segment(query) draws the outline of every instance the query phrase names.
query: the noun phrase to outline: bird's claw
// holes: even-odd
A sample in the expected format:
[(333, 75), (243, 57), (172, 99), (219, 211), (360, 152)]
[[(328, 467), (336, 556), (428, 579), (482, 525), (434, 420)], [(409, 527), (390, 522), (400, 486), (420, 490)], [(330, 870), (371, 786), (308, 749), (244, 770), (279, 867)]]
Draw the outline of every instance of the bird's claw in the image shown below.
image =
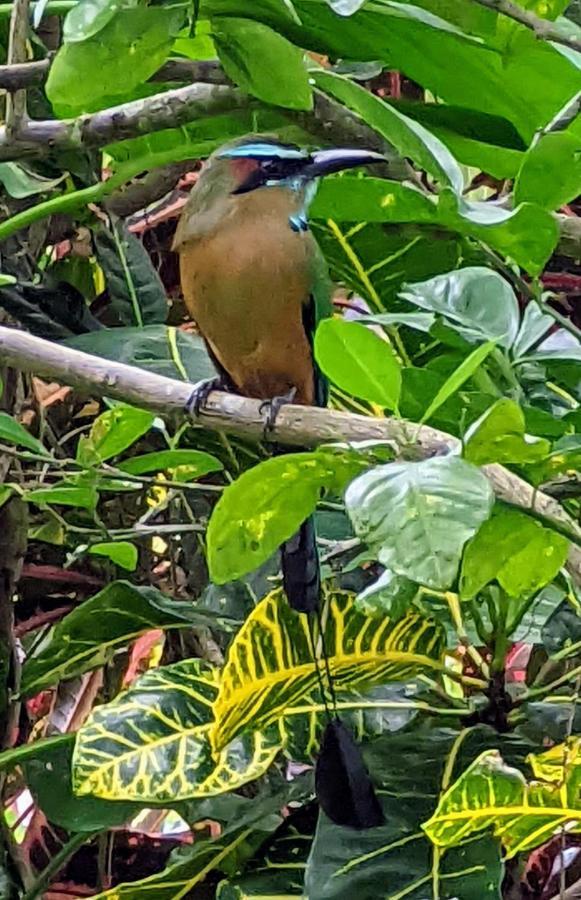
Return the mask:
[(270, 435), (274, 429), (279, 412), (282, 407), (293, 402), (297, 392), (297, 388), (293, 387), (285, 394), (271, 398), (262, 402), (259, 408), (260, 415), (264, 416), (263, 423), (263, 439), (268, 440)]
[(219, 376), (202, 380), (195, 385), (185, 407), (188, 414), (194, 418), (198, 418), (202, 409), (205, 405), (208, 397), (211, 392), (215, 390), (225, 390), (224, 380)]

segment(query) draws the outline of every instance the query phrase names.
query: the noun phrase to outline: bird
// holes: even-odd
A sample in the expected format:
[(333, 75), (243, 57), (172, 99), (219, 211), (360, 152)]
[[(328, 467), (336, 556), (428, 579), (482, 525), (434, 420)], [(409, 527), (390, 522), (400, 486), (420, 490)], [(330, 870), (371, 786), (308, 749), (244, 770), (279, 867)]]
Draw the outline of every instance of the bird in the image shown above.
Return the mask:
[[(215, 150), (205, 163), (183, 209), (172, 246), (179, 253), (181, 285), (185, 304), (201, 335), (218, 374), (195, 387), (189, 410), (198, 414), (211, 390), (220, 388), (263, 401), (266, 433), (273, 429), (278, 411), (285, 402), (326, 407), (329, 388), (313, 356), (313, 338), (319, 321), (332, 315), (331, 284), (325, 261), (309, 226), (308, 211), (321, 177), (352, 168), (385, 162), (385, 157), (373, 151), (343, 148), (308, 150), (268, 135), (251, 134), (236, 139)], [(282, 582), (289, 605), (297, 612), (312, 615), (320, 611), (321, 579), (313, 516), (308, 518), (281, 547)], [(345, 745), (342, 725), (330, 718), (323, 743), (335, 757)], [(325, 791), (325, 772), (344, 771), (344, 759), (329, 764), (321, 765), (322, 795)], [(379, 819), (376, 808), (361, 815), (361, 822)]]

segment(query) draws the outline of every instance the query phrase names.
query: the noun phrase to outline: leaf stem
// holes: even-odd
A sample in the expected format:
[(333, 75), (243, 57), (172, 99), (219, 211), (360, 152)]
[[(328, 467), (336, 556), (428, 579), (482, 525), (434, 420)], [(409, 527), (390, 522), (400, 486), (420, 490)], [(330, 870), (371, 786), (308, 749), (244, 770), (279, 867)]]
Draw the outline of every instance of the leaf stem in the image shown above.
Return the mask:
[(443, 594), (447, 604), (456, 630), (459, 642), (464, 648), (471, 659), (483, 676), (488, 680), (490, 676), (489, 666), (483, 658), (476, 647), (471, 643), (465, 628), (462, 616), (461, 606), (458, 594), (448, 591)]
[(560, 686), (581, 675), (581, 664), (548, 684), (536, 688), (532, 687), (520, 698), (520, 703), (528, 702), (532, 698), (545, 695)]

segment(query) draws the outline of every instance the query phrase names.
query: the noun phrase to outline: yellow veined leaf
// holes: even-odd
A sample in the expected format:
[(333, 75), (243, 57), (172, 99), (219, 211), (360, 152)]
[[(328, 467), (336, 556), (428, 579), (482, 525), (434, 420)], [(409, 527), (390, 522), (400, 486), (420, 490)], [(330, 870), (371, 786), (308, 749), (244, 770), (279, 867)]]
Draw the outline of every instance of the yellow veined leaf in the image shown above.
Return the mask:
[(581, 737), (573, 737), (565, 744), (559, 744), (540, 754), (531, 754), (526, 758), (531, 768), (536, 779), (548, 782), (559, 784), (573, 776), (573, 770), (577, 769), (576, 773), (577, 778), (581, 772)]
[(503, 843), (507, 858), (540, 845), (564, 828), (569, 832), (581, 830), (581, 803), (579, 799), (578, 778), (573, 778), (563, 785), (539, 780), (528, 784), (520, 771), (506, 765), (497, 751), (486, 751), (476, 759), (442, 797), (434, 815), (422, 826), (434, 844), (443, 847), (455, 846), (476, 833), (490, 828)]
[(222, 750), (217, 759), (213, 758), (208, 738), (211, 725), (212, 705), (218, 690), (218, 672), (195, 658), (149, 672), (136, 681), (134, 685), (111, 702), (96, 708), (78, 732), (73, 757), (73, 784), (76, 792), (105, 798), (160, 802), (207, 796), (234, 790), (264, 774), (281, 747), (278, 729), (271, 729), (269, 736), (257, 732), (234, 741)]
[[(241, 732), (263, 729), (284, 715), (286, 708), (297, 706), (317, 685), (317, 673), (313, 662), (307, 617), (295, 612), (289, 607), (282, 590), (276, 590), (265, 597), (253, 610), (231, 644), (214, 707), (215, 722), (210, 731), (210, 740), (215, 751), (220, 750)], [(438, 624), (417, 614), (411, 614), (395, 622), (369, 618), (354, 607), (354, 595), (335, 591), (327, 594), (323, 613), (325, 645), (337, 695), (359, 691), (379, 683), (406, 678), (424, 669), (440, 669), (439, 657), (443, 648), (443, 631)]]

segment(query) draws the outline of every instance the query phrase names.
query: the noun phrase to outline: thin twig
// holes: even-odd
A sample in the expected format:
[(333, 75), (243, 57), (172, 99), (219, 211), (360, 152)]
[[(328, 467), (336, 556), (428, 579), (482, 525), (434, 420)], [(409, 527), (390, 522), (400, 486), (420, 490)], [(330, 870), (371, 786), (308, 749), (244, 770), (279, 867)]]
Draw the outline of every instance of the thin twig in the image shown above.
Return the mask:
[(536, 37), (542, 40), (557, 43), (577, 51), (581, 51), (581, 39), (565, 34), (550, 21), (543, 19), (526, 9), (509, 0), (473, 0), (478, 4), (495, 11), (523, 25), (532, 31)]
[[(29, 0), (14, 0), (13, 10), (10, 21), (9, 38), (7, 61), (8, 65), (25, 63), (27, 56), (28, 18)], [(15, 139), (26, 123), (26, 89), (20, 89), (7, 96), (6, 107), (5, 126), (7, 139)]]

